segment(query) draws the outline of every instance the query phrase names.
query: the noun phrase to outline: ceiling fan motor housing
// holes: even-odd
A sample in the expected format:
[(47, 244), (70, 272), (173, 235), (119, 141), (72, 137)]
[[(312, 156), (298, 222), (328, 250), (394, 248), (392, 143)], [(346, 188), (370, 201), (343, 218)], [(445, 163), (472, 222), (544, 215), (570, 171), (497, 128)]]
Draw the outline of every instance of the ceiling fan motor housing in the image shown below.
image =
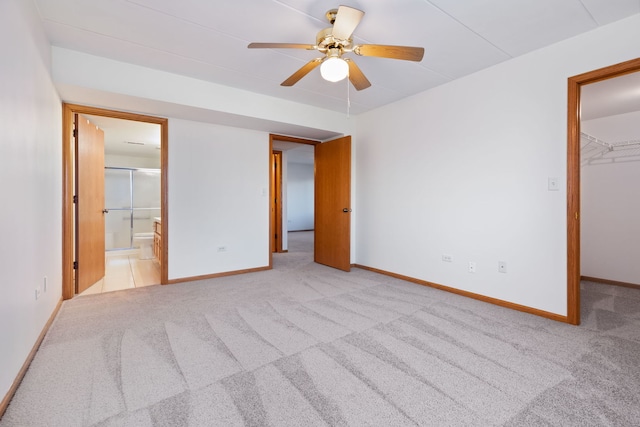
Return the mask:
[(317, 34), (316, 39), (316, 44), (320, 52), (325, 53), (329, 49), (334, 48), (338, 48), (342, 50), (346, 50), (351, 48), (352, 43), (352, 39), (345, 40), (341, 40), (337, 39), (333, 36), (333, 28), (329, 27), (322, 30)]

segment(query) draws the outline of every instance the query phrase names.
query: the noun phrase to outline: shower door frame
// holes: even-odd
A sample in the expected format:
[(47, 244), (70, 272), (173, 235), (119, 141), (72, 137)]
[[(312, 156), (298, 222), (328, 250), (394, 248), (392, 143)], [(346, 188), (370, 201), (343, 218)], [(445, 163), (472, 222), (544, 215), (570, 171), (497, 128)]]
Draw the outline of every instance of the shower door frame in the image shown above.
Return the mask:
[(75, 251), (74, 232), (75, 225), (74, 212), (74, 204), (75, 150), (73, 141), (74, 119), (74, 114), (82, 114), (100, 116), (157, 124), (161, 126), (161, 219), (162, 246), (160, 257), (161, 272), (160, 277), (163, 285), (168, 283), (168, 191), (168, 119), (164, 118), (92, 107), (67, 103), (63, 103), (62, 152), (63, 168), (62, 191), (62, 296), (63, 300), (72, 299), (75, 295), (74, 267), (73, 269)]

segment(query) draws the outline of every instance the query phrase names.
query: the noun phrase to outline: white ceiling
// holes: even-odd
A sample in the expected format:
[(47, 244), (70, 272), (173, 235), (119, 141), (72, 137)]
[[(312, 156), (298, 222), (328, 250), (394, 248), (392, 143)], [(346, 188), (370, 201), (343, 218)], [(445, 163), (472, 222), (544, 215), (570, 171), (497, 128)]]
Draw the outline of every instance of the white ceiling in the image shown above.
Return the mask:
[[(318, 56), (318, 52), (292, 49), (247, 49), (248, 42), (285, 42), (315, 44), (315, 33), (329, 25), (324, 17), (326, 11), (339, 5), (335, 0), (238, 0), (231, 1), (187, 0), (36, 0), (48, 37), (53, 45), (192, 77), (341, 112), (346, 108), (347, 84), (324, 82), (316, 69), (293, 87), (281, 87), (280, 83), (309, 60)], [(420, 46), (425, 47), (425, 57), (420, 63), (369, 57), (354, 57), (373, 86), (360, 92), (350, 89), (351, 113), (357, 114), (428, 89), (512, 58), (640, 12), (640, 0), (350, 0), (347, 5), (366, 11), (366, 15), (355, 32), (354, 43), (363, 43)]]
[(108, 154), (160, 159), (161, 132), (161, 126), (156, 124), (91, 115), (83, 115), (95, 125), (104, 131), (104, 137), (105, 153)]
[[(425, 47), (425, 57), (420, 63), (369, 57), (354, 57), (360, 67), (372, 83), (372, 87), (358, 92), (351, 87), (347, 95), (347, 82), (330, 83), (323, 80), (316, 69), (293, 87), (281, 87), (279, 83), (319, 53), (313, 51), (282, 49), (247, 49), (248, 42), (287, 42), (313, 44), (318, 30), (330, 26), (324, 17), (326, 11), (339, 5), (335, 0), (244, 0), (36, 0), (48, 37), (53, 45), (192, 77), (341, 112), (346, 110), (346, 98), (350, 97), (352, 114), (358, 114), (469, 74), (517, 56), (640, 12), (640, 0), (351, 0), (348, 5), (365, 11), (364, 18), (354, 33), (354, 43), (393, 44)], [(640, 111), (640, 72), (582, 87), (582, 119), (588, 120)], [(94, 122), (105, 130), (108, 152), (131, 155), (158, 155), (159, 133), (153, 138), (134, 122), (92, 116)], [(302, 136), (320, 140), (329, 139), (337, 135), (304, 128), (273, 129), (273, 123), (261, 124), (251, 123), (252, 128), (268, 126), (270, 132)], [(62, 95), (78, 99), (79, 91), (99, 105), (99, 96), (84, 88), (58, 87)], [(289, 151), (288, 156), (302, 162), (312, 162), (312, 146)], [(227, 124), (248, 118), (224, 117)], [(128, 144), (124, 142), (142, 142), (146, 145)]]

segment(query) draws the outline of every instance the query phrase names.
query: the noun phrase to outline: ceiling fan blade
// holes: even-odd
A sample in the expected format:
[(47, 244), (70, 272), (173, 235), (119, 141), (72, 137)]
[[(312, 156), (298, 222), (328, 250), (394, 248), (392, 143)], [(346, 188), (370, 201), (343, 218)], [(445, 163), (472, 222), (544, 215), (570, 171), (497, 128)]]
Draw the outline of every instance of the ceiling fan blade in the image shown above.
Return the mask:
[(348, 63), (349, 67), (349, 79), (354, 86), (358, 91), (365, 89), (371, 86), (371, 84), (365, 76), (361, 70), (353, 60), (346, 58), (342, 58)]
[(250, 43), (247, 48), (286, 48), (301, 49), (312, 50), (316, 49), (316, 46), (307, 44), (303, 44), (281, 43)]
[(283, 82), (282, 81), (281, 86), (292, 86), (305, 76), (311, 71), (321, 64), (324, 58), (317, 58), (312, 60), (306, 64), (298, 70)]
[(353, 32), (360, 22), (365, 12), (346, 6), (340, 6), (333, 26), (332, 34), (334, 38), (341, 40), (349, 40)]
[(421, 61), (424, 55), (424, 48), (420, 47), (397, 46), (381, 45), (358, 45), (353, 48), (353, 52), (357, 54), (357, 55), (379, 57), (404, 60), (417, 61), (417, 62)]

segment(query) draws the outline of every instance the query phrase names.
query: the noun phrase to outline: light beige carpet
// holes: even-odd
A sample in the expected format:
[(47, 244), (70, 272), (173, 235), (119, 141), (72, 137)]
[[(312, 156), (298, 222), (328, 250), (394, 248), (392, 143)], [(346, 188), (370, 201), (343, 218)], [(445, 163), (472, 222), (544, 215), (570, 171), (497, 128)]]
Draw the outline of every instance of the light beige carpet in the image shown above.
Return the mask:
[(347, 273), (312, 263), (311, 233), (291, 233), (290, 253), (274, 256), (274, 270), (171, 286), (157, 286), (81, 297), (65, 302), (0, 425), (5, 426), (391, 426), (537, 426), (640, 425), (640, 291), (588, 283), (583, 283), (583, 326), (574, 327), (357, 269)]

